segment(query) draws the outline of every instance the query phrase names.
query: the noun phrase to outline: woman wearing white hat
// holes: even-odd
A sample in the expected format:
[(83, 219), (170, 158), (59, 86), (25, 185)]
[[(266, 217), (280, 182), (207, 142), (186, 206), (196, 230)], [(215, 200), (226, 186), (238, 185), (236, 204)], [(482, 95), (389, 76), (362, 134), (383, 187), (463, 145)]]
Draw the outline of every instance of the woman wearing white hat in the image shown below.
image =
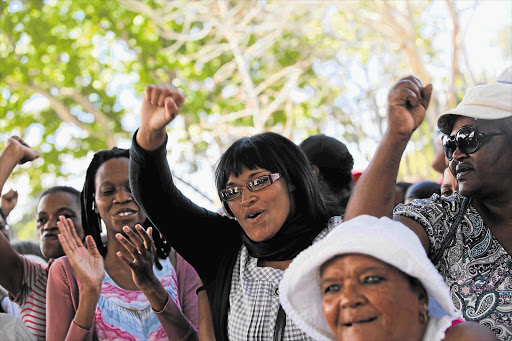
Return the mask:
[[(407, 205), (398, 205), (394, 211), (394, 219), (402, 222), (417, 234), (429, 256), (440, 272), (451, 291), (453, 302), (466, 321), (476, 321), (490, 328), (500, 340), (512, 340), (512, 105), (512, 84), (493, 83), (472, 88), (456, 108), (442, 114), (437, 121), (438, 127), (444, 135), (442, 141), (445, 154), (449, 161), (449, 168), (459, 183), (459, 192), (446, 199), (435, 195), (426, 200), (417, 200)], [(388, 129), (369, 167), (359, 181), (346, 211), (345, 220), (361, 214), (380, 216), (391, 215), (394, 185), (402, 154), (412, 133), (423, 120), (432, 90), (431, 86), (424, 87), (416, 77), (409, 76), (399, 81), (391, 90), (388, 96)]]
[(280, 297), (281, 303), (288, 316), (305, 332), (316, 340), (456, 340), (495, 340), (494, 334), (486, 328), (475, 323), (463, 323), (450, 298), (450, 293), (442, 278), (426, 255), (417, 236), (402, 224), (385, 217), (380, 219), (370, 216), (360, 216), (338, 226), (323, 240), (311, 246), (296, 257), (285, 273), (280, 285)]

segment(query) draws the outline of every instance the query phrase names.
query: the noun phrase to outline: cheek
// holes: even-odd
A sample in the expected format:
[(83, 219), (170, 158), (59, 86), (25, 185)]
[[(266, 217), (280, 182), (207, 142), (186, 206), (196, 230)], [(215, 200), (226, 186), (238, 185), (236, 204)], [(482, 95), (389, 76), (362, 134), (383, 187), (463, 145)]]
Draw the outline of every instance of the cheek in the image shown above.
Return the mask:
[(330, 328), (334, 331), (336, 323), (338, 312), (338, 307), (335, 300), (331, 298), (324, 298), (323, 296), (322, 301), (322, 310), (325, 318)]

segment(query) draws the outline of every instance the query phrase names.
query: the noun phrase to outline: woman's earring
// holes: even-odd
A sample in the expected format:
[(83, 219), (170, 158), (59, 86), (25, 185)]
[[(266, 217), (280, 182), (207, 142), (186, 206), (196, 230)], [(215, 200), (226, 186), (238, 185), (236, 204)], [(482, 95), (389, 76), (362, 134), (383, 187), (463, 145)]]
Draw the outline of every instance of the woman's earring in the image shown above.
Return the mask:
[(419, 319), (420, 323), (425, 324), (427, 324), (429, 319), (429, 309), (427, 304), (426, 303), (422, 306), (424, 307), (424, 311), (420, 312), (419, 313)]

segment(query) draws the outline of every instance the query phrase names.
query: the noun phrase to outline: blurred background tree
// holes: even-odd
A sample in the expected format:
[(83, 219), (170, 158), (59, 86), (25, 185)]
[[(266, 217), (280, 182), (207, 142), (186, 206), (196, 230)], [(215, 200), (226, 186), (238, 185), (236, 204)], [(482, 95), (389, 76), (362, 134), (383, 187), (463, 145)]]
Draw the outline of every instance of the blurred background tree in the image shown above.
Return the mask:
[[(42, 158), (16, 171), (12, 187), (27, 186), (26, 197), (34, 197), (41, 189), (57, 184), (69, 184), (80, 189), (86, 167), (94, 151), (115, 146), (129, 148), (131, 136), (137, 128), (140, 96), (146, 84), (173, 84), (186, 94), (186, 103), (179, 117), (169, 127), (169, 160), (182, 189), (211, 209), (219, 205), (211, 183), (212, 169), (225, 148), (237, 137), (272, 130), (299, 142), (310, 134), (322, 132), (346, 142), (359, 165), (366, 165), (385, 129), (385, 101), (388, 88), (403, 75), (414, 73), (426, 84), (432, 82), (436, 90), (427, 119), (415, 135), (404, 158), (400, 173), (402, 178), (414, 175), (429, 179), (437, 177), (430, 165), (437, 147), (435, 121), (438, 113), (455, 105), (467, 88), (478, 83), (492, 81), (500, 70), (484, 69), (473, 70), (464, 41), (471, 17), (481, 8), (479, 1), (275, 1), (93, 0), (87, 1), (51, 0), (0, 1), (0, 133), (3, 142), (13, 133), (19, 134), (42, 152)], [(510, 15), (492, 43), (502, 50), (501, 61), (511, 60)], [(20, 236), (31, 236), (33, 232), (33, 209), (14, 212)]]

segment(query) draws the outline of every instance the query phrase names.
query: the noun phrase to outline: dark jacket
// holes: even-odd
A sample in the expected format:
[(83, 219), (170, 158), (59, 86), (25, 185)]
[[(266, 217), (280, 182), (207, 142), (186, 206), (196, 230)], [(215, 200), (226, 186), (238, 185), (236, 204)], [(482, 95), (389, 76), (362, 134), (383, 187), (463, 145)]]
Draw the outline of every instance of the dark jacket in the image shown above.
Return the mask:
[(228, 340), (227, 331), (227, 320), (229, 305), (229, 297), (232, 273), (242, 242), (240, 236), (240, 225), (234, 220), (198, 206), (191, 201), (180, 192), (174, 184), (166, 157), (166, 142), (157, 150), (150, 152), (144, 150), (137, 143), (134, 136), (130, 153), (130, 184), (132, 192), (136, 201), (146, 214), (152, 223), (165, 237), (174, 249), (188, 262), (195, 268), (204, 284), (208, 295), (216, 337), (217, 341)]

